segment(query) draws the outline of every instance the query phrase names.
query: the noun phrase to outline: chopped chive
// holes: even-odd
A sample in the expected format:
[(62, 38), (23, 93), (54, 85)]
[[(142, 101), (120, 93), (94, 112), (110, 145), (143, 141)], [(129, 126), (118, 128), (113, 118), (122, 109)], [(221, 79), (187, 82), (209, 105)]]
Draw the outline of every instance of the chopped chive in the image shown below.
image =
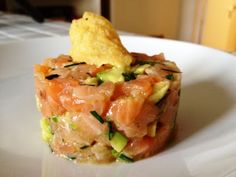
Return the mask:
[(134, 72), (126, 72), (121, 74), (123, 75), (125, 81), (128, 81), (136, 79), (136, 76)]
[(162, 70), (174, 73), (180, 73), (182, 72), (174, 70), (162, 68), (161, 70)]
[(72, 156), (68, 156), (66, 157), (70, 160), (74, 160), (78, 157)]
[(108, 130), (109, 128), (108, 133), (108, 137), (110, 141), (112, 139), (114, 135), (114, 131), (113, 131), (111, 122), (109, 121), (107, 122), (108, 126)]
[(54, 115), (51, 119), (56, 123), (60, 122), (59, 121), (59, 117), (55, 116)]
[(80, 149), (85, 149), (89, 147), (88, 145), (83, 145), (85, 146), (80, 147)]
[(70, 67), (73, 66), (80, 65), (77, 63), (72, 63), (74, 64), (65, 65), (64, 68)]
[(57, 74), (52, 74), (50, 75), (49, 75), (45, 77), (47, 80), (51, 80), (55, 78), (58, 78), (60, 76)]
[(112, 152), (112, 156), (113, 156), (119, 160), (126, 162), (134, 162), (134, 160), (130, 157), (129, 157), (122, 153), (117, 152), (115, 149), (112, 149), (111, 154)]
[(90, 111), (90, 112), (99, 122), (103, 124), (104, 122), (103, 118), (95, 111)]
[(128, 163), (133, 162), (135, 161), (131, 158), (123, 154), (120, 154), (118, 158), (119, 159), (125, 162), (130, 162)]
[(160, 62), (152, 61), (151, 61), (137, 60), (139, 61), (135, 62), (140, 65), (151, 64), (149, 65), (160, 64)]
[(174, 78), (173, 74), (168, 74), (170, 75), (166, 75), (166, 79), (171, 80), (175, 79)]
[(82, 64), (87, 64), (85, 62), (82, 62), (78, 63), (74, 63), (66, 65), (63, 67), (65, 68), (73, 66), (76, 66)]

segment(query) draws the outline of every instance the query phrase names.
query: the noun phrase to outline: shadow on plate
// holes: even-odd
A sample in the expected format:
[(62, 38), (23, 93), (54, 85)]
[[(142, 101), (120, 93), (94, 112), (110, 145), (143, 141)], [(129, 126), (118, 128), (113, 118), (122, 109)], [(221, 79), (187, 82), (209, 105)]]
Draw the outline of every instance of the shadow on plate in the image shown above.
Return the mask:
[(235, 101), (232, 95), (224, 88), (216, 82), (217, 80), (216, 78), (212, 78), (212, 79), (184, 86), (181, 92), (181, 97), (179, 110), (177, 120), (178, 129), (177, 136), (176, 140), (174, 144), (179, 143), (190, 137), (203, 129), (207, 128), (218, 120), (226, 118), (223, 116), (235, 105)]

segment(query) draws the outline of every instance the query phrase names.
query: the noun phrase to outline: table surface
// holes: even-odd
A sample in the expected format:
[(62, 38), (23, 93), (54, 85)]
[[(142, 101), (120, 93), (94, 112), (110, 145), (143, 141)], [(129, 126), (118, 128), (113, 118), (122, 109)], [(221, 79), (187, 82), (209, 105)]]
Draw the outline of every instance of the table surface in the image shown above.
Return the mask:
[[(70, 23), (69, 22), (59, 21), (47, 20), (43, 23), (38, 23), (31, 18), (31, 17), (23, 15), (12, 14), (8, 14), (1, 12), (0, 13), (0, 44), (12, 42), (17, 41), (23, 41), (29, 39), (36, 38), (61, 36), (67, 36), (69, 32)], [(117, 33), (124, 35), (134, 35), (136, 34), (120, 31)]]
[(6, 43), (16, 41), (23, 41), (28, 39), (45, 37), (54, 36), (64, 36), (68, 35), (68, 31), (70, 24), (70, 23), (59, 21), (53, 21), (47, 20), (47, 21), (43, 23), (39, 23), (35, 22), (32, 18), (27, 16), (14, 14), (8, 14), (0, 12), (0, 44), (2, 43)]

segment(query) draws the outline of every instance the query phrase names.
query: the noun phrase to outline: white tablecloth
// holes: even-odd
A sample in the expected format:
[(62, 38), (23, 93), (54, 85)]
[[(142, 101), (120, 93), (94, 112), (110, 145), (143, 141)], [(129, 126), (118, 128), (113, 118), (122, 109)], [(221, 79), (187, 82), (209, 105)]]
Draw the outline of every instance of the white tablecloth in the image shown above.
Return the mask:
[[(69, 32), (70, 23), (61, 21), (57, 21), (47, 20), (43, 23), (38, 23), (31, 18), (31, 17), (23, 15), (12, 14), (8, 14), (1, 12), (0, 13), (0, 44), (17, 41), (21, 41), (29, 39), (47, 37), (52, 36), (66, 36), (70, 33)], [(134, 35), (136, 34), (120, 31), (117, 33), (124, 35)]]
[(0, 12), (0, 44), (3, 43), (15, 41), (21, 41), (34, 38), (48, 37), (51, 36), (63, 36), (68, 35), (68, 31), (70, 24), (70, 23), (59, 21), (53, 21), (47, 20), (43, 23), (39, 23), (35, 22), (32, 18), (28, 16), (12, 14), (8, 14)]

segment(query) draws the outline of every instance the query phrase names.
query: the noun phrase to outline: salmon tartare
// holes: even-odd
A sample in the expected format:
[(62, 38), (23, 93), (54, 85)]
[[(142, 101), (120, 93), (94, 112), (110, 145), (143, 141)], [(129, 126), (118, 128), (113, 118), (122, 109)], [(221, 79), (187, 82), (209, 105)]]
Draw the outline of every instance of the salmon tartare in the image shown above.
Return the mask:
[(89, 58), (91, 60), (81, 59), (74, 59), (75, 52), (70, 55), (61, 55), (55, 58), (46, 59), (42, 64), (38, 64), (34, 66), (34, 77), (36, 94), (36, 100), (38, 109), (42, 114), (41, 124), (43, 140), (48, 143), (53, 153), (71, 160), (77, 163), (85, 162), (94, 163), (106, 163), (116, 161), (120, 161), (131, 162), (151, 156), (162, 150), (169, 140), (175, 129), (175, 124), (180, 94), (180, 89), (181, 73), (175, 63), (165, 59), (163, 54), (150, 56), (140, 53), (126, 53), (126, 48), (122, 54), (126, 55), (127, 60), (124, 65), (120, 59), (119, 66), (114, 64), (110, 61), (106, 62), (100, 60), (98, 64)]

